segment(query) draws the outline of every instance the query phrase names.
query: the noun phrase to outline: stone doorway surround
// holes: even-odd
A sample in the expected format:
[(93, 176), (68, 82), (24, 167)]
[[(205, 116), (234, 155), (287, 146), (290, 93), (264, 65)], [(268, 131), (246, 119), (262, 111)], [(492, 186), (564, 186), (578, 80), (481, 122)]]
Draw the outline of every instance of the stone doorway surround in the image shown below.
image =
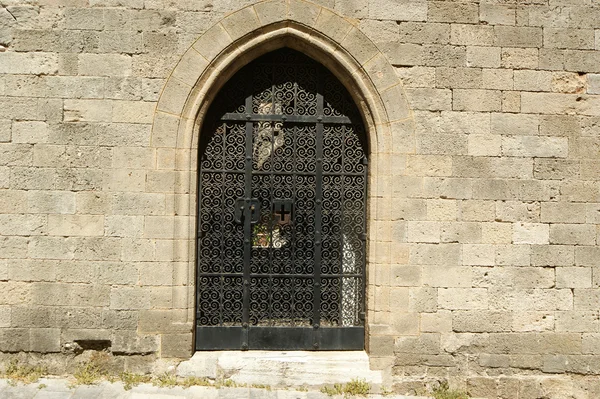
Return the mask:
[(392, 180), (403, 173), (404, 156), (415, 151), (414, 121), (400, 81), (383, 53), (358, 28), (354, 20), (344, 17), (325, 7), (304, 0), (266, 0), (250, 5), (228, 15), (205, 32), (185, 53), (169, 77), (163, 89), (154, 114), (151, 147), (174, 153), (172, 170), (160, 170), (173, 176), (173, 201), (168, 205), (173, 216), (165, 218), (164, 227), (173, 231), (174, 282), (173, 287), (173, 309), (145, 311), (139, 333), (161, 335), (161, 357), (189, 358), (192, 354), (195, 307), (196, 172), (198, 138), (204, 116), (213, 98), (223, 85), (237, 70), (262, 54), (284, 46), (300, 51), (321, 62), (346, 86), (362, 114), (369, 138), (370, 158), (367, 222), (367, 326), (366, 349), (372, 369), (388, 369), (392, 366), (394, 341), (397, 336), (418, 334), (418, 315), (410, 313), (402, 301), (396, 301), (390, 271), (395, 258), (408, 256), (407, 246), (392, 241)]

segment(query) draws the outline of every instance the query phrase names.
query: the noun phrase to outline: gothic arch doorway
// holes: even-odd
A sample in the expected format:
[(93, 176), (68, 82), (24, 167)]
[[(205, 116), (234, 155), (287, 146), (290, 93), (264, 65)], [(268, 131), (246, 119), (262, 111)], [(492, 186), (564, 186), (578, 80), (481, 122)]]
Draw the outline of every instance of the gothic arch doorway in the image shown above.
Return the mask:
[(364, 126), (358, 110), (343, 85), (321, 64), (294, 50), (283, 48), (261, 56), (238, 71), (219, 92), (206, 115), (199, 142), (196, 332), (196, 350), (241, 349), (298, 350), (363, 350), (364, 343), (367, 167), (368, 147)]

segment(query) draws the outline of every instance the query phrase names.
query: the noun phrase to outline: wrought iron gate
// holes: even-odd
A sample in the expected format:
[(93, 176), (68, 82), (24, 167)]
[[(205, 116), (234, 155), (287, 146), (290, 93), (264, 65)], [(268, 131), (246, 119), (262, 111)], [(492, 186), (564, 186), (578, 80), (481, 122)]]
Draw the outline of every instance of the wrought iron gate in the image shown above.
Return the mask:
[(328, 70), (308, 57), (289, 49), (281, 49), (261, 57), (241, 69), (222, 89), (208, 112), (209, 118), (204, 124), (199, 151), (196, 349), (349, 350), (364, 349), (364, 336), (367, 146), (361, 118), (346, 89)]

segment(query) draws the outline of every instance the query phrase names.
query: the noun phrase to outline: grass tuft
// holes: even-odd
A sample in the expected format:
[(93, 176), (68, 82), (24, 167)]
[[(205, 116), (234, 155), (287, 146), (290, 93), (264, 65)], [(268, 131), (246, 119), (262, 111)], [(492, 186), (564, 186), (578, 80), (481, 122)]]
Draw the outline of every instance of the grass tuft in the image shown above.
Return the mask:
[(93, 352), (88, 361), (80, 364), (77, 368), (74, 374), (76, 385), (90, 385), (95, 384), (102, 379), (108, 377), (109, 373), (110, 355), (105, 352)]
[(119, 379), (123, 382), (125, 390), (130, 390), (134, 387), (142, 383), (149, 383), (153, 378), (149, 375), (136, 374), (136, 373), (123, 372), (119, 374)]
[(19, 382), (26, 384), (34, 383), (38, 381), (42, 376), (46, 374), (45, 368), (38, 366), (21, 365), (18, 360), (11, 360), (8, 365), (5, 372), (5, 376), (9, 381), (10, 385), (15, 385)]
[(450, 389), (447, 380), (440, 383), (439, 387), (435, 388), (432, 392), (432, 396), (436, 399), (469, 399), (470, 397), (466, 392), (458, 390), (454, 390)]
[(152, 384), (159, 387), (173, 387), (177, 385), (178, 383), (177, 377), (170, 373), (166, 372), (159, 375), (155, 378), (152, 380)]
[(369, 393), (370, 389), (370, 385), (364, 380), (356, 379), (352, 379), (349, 383), (343, 384), (335, 383), (333, 387), (325, 386), (321, 388), (321, 392), (326, 394), (329, 396), (339, 395), (350, 396), (365, 396)]

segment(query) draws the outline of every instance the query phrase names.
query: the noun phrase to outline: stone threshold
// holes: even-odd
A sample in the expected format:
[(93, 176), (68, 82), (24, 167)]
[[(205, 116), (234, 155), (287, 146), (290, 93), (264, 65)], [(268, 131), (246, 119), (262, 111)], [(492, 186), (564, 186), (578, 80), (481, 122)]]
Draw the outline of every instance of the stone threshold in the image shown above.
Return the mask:
[(235, 383), (252, 385), (256, 384), (269, 385), (275, 387), (315, 387), (340, 383), (347, 383), (354, 379), (360, 379), (364, 380), (374, 387), (379, 388), (383, 382), (382, 372), (370, 370), (368, 355), (363, 351), (324, 351), (320, 352), (302, 351), (203, 351), (194, 353), (191, 359), (180, 363), (176, 372), (178, 376), (185, 377), (194, 376), (214, 379), (221, 378), (232, 379)]

